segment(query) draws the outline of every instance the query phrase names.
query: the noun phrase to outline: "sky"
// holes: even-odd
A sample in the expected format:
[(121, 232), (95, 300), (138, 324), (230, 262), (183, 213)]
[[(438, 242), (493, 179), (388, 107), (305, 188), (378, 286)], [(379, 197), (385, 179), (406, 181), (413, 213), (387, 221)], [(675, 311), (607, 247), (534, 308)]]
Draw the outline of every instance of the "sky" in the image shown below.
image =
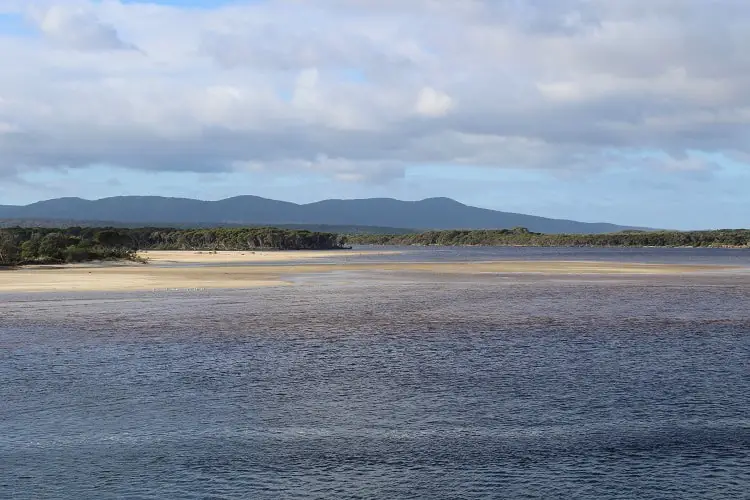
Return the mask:
[(0, 0), (0, 204), (25, 204), (54, 197), (75, 196), (91, 199), (128, 194), (180, 196), (212, 200), (248, 194), (303, 203), (330, 198), (394, 197), (408, 201), (443, 195), (471, 205), (543, 216), (676, 229), (750, 227), (750, 50), (750, 3), (745, 0), (149, 0)]

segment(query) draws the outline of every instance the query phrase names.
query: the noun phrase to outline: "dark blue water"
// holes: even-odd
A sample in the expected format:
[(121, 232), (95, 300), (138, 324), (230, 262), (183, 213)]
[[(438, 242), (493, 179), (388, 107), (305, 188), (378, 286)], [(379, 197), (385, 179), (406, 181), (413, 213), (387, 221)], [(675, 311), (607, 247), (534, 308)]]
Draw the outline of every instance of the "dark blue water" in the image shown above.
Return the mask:
[(312, 282), (293, 287), (205, 293), (0, 296), (0, 498), (567, 498), (596, 499), (748, 498), (750, 479), (750, 282), (745, 278), (668, 278), (576, 281), (537, 279), (464, 283), (425, 277), (412, 283), (367, 280), (346, 284)]
[(575, 261), (630, 262), (639, 263), (692, 264), (737, 265), (750, 267), (750, 249), (675, 248), (647, 247), (624, 248), (618, 247), (608, 248), (586, 247), (580, 248), (566, 247), (426, 247), (370, 246), (357, 246), (353, 249), (389, 251), (400, 252), (393, 255), (364, 255), (358, 259), (367, 260), (417, 261), (484, 261), (507, 260), (539, 261), (552, 260)]
[[(471, 262), (511, 260), (516, 261), (590, 261), (664, 264), (723, 265), (741, 266), (750, 268), (750, 249), (674, 248), (605, 248), (541, 247), (458, 247), (376, 246), (353, 246), (353, 252), (362, 251), (359, 255), (348, 252), (345, 257), (340, 256), (316, 258), (300, 262), (315, 263), (404, 262)], [(247, 264), (242, 262), (226, 264), (218, 259), (216, 264), (177, 263), (161, 264), (172, 267), (220, 266), (242, 266)], [(260, 262), (255, 265), (299, 265), (299, 260), (285, 262)]]

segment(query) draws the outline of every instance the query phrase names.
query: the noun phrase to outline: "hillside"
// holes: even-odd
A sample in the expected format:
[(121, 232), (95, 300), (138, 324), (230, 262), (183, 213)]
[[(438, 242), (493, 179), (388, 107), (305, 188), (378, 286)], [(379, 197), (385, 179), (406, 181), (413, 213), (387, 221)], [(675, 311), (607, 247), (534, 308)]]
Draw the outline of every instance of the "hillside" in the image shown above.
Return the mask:
[[(12, 218), (6, 219), (0, 218), (0, 228), (12, 228), (16, 227), (35, 228), (68, 228), (76, 226), (80, 227), (142, 228), (145, 224), (135, 222), (90, 220), (23, 218)], [(419, 231), (414, 229), (373, 226), (310, 224), (273, 224), (277, 228), (282, 229), (345, 234), (395, 235), (402, 234), (412, 234)], [(267, 227), (261, 224), (250, 224), (211, 222), (199, 223), (173, 223), (166, 221), (160, 221), (156, 223), (147, 224), (149, 227), (160, 228), (187, 229), (208, 229), (221, 227), (228, 228)]]
[(328, 200), (307, 204), (301, 204), (272, 200), (255, 196), (240, 196), (217, 201), (204, 201), (191, 199), (148, 196), (120, 196), (91, 201), (78, 198), (59, 198), (21, 206), (0, 205), (0, 219), (25, 220), (63, 221), (67, 223), (92, 220), (131, 225), (226, 226), (251, 225), (299, 227), (308, 226), (323, 226), (428, 229), (504, 229), (523, 226), (531, 231), (545, 233), (575, 233), (584, 234), (616, 232), (630, 228), (606, 223), (588, 223), (497, 211), (469, 206), (448, 198), (432, 198), (419, 201), (403, 201), (387, 198), (348, 200)]

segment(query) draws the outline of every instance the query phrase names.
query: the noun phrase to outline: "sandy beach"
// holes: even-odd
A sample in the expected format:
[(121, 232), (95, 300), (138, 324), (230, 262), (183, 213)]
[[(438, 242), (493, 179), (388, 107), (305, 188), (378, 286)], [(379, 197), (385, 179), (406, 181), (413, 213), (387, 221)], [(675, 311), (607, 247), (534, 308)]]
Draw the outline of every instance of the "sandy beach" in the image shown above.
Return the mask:
[(280, 262), (290, 262), (329, 258), (346, 259), (363, 255), (395, 255), (402, 252), (389, 250), (381, 251), (367, 251), (335, 250), (325, 251), (309, 250), (307, 251), (219, 251), (215, 253), (204, 251), (145, 251), (139, 252), (139, 256), (145, 258), (150, 264), (170, 264), (174, 263), (185, 264), (228, 264)]
[[(193, 252), (143, 252), (148, 259), (148, 264), (122, 263), (46, 267), (42, 266), (0, 271), (0, 292), (129, 291), (212, 289), (232, 289), (265, 286), (282, 286), (292, 284), (297, 276), (316, 275), (325, 279), (325, 274), (333, 272), (353, 272), (384, 276), (415, 273), (424, 278), (444, 276), (479, 276), (512, 274), (569, 275), (668, 275), (695, 274), (726, 271), (734, 268), (727, 266), (709, 266), (567, 261), (507, 261), (458, 263), (454, 262), (376, 262), (366, 263), (346, 262), (348, 258), (365, 252), (336, 251), (329, 252), (220, 252), (216, 254)], [(333, 263), (319, 264), (307, 262), (316, 257), (335, 258)], [(170, 266), (170, 264), (199, 264), (188, 267)]]

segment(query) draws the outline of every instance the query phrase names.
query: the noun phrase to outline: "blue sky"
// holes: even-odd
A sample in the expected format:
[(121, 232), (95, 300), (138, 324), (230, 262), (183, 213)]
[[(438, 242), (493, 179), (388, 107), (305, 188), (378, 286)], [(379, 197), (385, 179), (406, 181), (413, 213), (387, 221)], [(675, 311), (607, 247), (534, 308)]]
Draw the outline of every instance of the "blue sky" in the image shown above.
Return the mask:
[(727, 0), (712, 7), (702, 0), (654, 0), (646, 10), (639, 0), (554, 0), (453, 2), (349, 0), (179, 1), (10, 0), (0, 4), (0, 57), (9, 62), (0, 76), (0, 204), (22, 204), (59, 196), (94, 198), (125, 194), (154, 194), (215, 199), (247, 193), (303, 203), (326, 198), (393, 197), (407, 200), (444, 195), (476, 206), (555, 217), (682, 229), (750, 226), (750, 68), (750, 6), (738, 0)]
[(158, 0), (152, 1), (130, 0), (122, 0), (122, 4), (154, 4), (184, 8), (201, 8), (208, 9), (225, 6), (233, 4), (243, 4), (260, 3), (266, 0), (181, 0)]

